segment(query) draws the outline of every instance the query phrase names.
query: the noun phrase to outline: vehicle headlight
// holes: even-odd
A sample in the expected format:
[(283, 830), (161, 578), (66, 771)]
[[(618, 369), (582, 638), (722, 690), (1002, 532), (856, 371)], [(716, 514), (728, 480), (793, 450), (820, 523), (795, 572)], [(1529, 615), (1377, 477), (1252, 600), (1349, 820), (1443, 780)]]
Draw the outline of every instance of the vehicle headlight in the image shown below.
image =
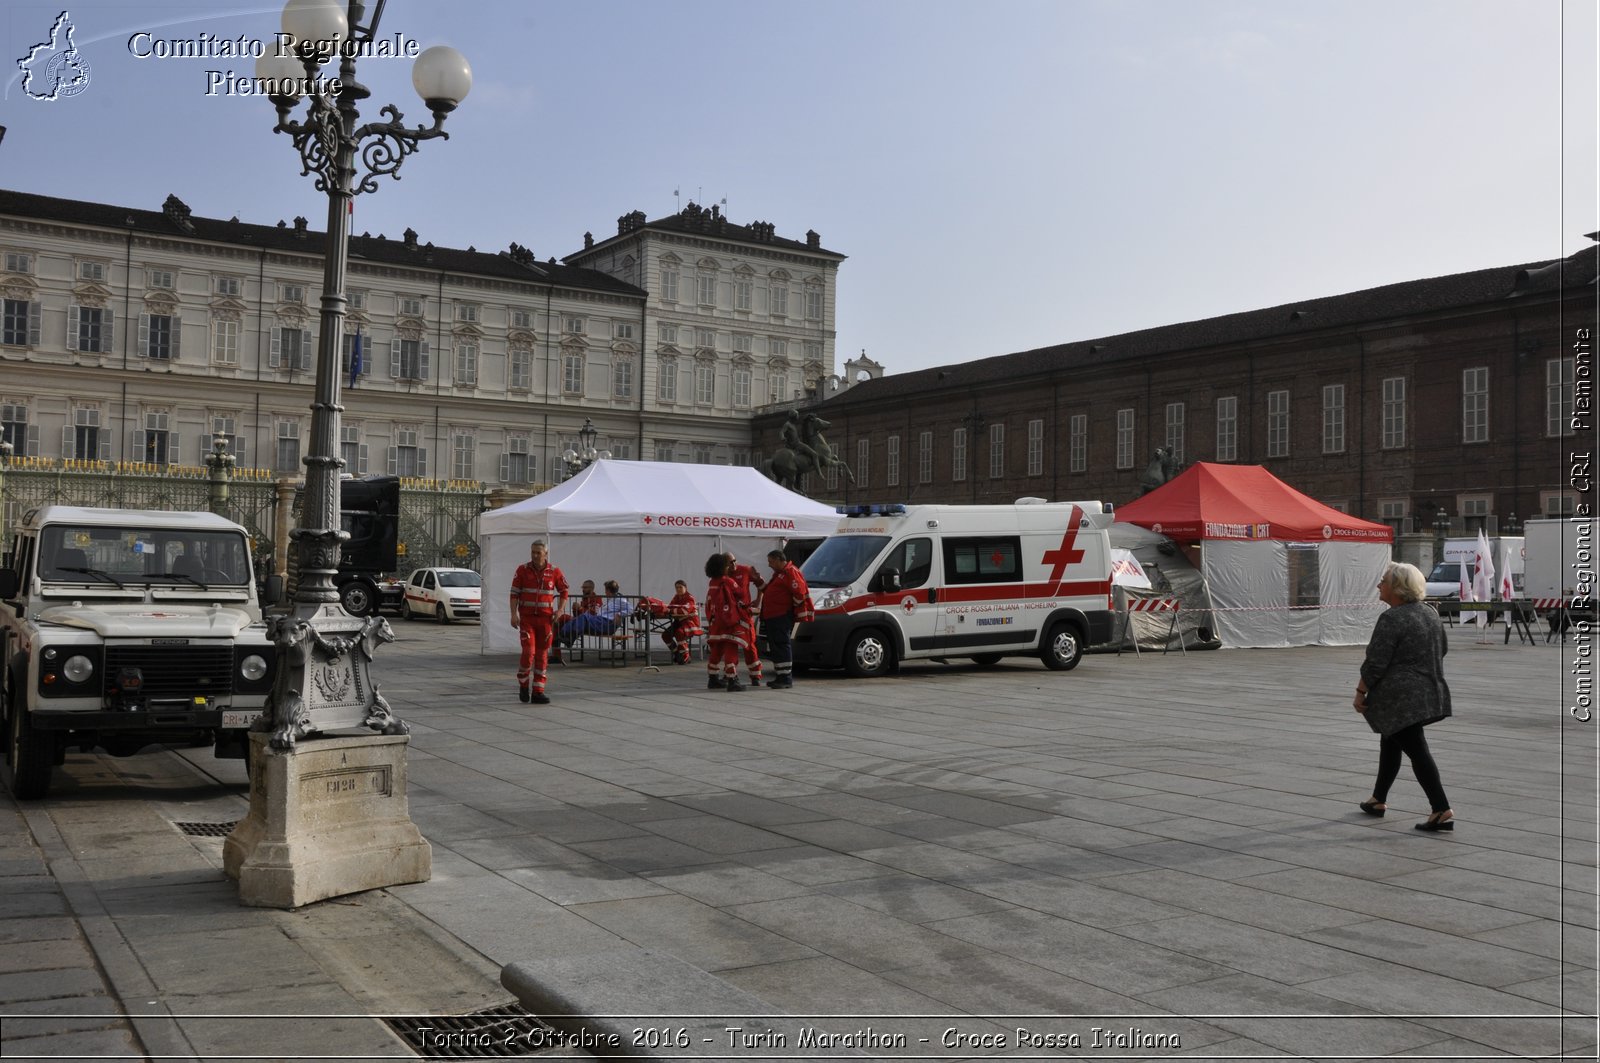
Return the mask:
[(268, 669), (265, 659), (259, 655), (251, 654), (243, 659), (240, 665), (241, 675), (250, 682), (256, 682), (264, 677)]
[(853, 588), (849, 586), (844, 586), (831, 589), (824, 593), (821, 598), (817, 600), (816, 605), (817, 609), (828, 610), (842, 608), (847, 601), (853, 596)]
[(68, 681), (77, 684), (85, 683), (94, 673), (94, 664), (88, 657), (81, 655), (73, 655), (66, 660), (62, 668), (62, 673)]

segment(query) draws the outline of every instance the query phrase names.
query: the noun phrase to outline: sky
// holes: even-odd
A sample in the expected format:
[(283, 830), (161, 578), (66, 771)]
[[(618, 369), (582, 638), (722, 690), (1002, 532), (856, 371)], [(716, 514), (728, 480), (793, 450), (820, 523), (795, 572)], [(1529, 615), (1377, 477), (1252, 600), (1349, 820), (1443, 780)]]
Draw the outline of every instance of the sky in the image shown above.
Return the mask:
[[(408, 226), (436, 245), (502, 250), (515, 240), (543, 259), (581, 250), (585, 231), (603, 240), (629, 211), (662, 218), (690, 202), (721, 203), (733, 222), (767, 221), (792, 240), (816, 229), (825, 248), (848, 256), (838, 271), (836, 368), (862, 350), (894, 373), (1457, 272), (1550, 259), (1578, 252), (1599, 227), (1596, 4), (1587, 0), (808, 0), (803, 4), (720, 0), (388, 0), (379, 37), (456, 46), (473, 65), (474, 89), (445, 125), (451, 139), (427, 142), (374, 194), (357, 197), (353, 231), (397, 237)], [(76, 95), (43, 102), (25, 94), (16, 61), (47, 37), (66, 0), (8, 0), (0, 11), (0, 188), (156, 210), (173, 193), (200, 215), (271, 224), (303, 214), (321, 229), (327, 208), (264, 97), (208, 93), (210, 69), (252, 77), (254, 58), (138, 58), (129, 40), (271, 39), (282, 6), (200, 0), (80, 0), (66, 5), (89, 80)], [(357, 70), (372, 92), (364, 117), (393, 102), (412, 124), (429, 120), (410, 83), (410, 59), (365, 58)]]

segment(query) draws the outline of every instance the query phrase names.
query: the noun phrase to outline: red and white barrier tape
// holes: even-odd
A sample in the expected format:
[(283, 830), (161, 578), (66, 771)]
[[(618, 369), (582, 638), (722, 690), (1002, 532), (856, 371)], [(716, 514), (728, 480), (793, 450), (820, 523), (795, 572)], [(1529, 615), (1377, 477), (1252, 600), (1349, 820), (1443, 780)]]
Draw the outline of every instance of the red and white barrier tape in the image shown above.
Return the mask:
[(1156, 598), (1154, 599), (1129, 599), (1127, 605), (1128, 612), (1178, 612), (1181, 607), (1181, 599)]

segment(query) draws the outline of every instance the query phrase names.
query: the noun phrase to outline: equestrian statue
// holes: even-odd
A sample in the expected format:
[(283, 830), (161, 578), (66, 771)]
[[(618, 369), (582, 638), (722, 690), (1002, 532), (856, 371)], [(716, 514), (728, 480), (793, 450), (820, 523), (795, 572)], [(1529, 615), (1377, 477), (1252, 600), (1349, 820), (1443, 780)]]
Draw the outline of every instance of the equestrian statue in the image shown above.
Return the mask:
[(791, 410), (781, 429), (783, 443), (768, 461), (763, 463), (762, 471), (782, 487), (803, 493), (807, 475), (814, 472), (822, 474), (837, 466), (853, 485), (854, 478), (847, 462), (839, 458), (822, 433), (832, 424), (813, 413), (802, 414), (797, 410)]

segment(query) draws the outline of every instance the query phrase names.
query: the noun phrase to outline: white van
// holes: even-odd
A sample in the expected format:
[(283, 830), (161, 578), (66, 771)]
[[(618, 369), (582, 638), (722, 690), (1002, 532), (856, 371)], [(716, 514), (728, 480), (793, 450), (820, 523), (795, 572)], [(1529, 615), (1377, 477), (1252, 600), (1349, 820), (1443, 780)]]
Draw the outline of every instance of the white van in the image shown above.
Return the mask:
[(1096, 502), (1005, 505), (883, 505), (844, 507), (839, 527), (801, 567), (815, 603), (815, 620), (798, 625), (793, 641), (796, 665), (843, 669), (855, 676), (882, 676), (905, 659), (964, 657), (989, 665), (1008, 655), (1037, 655), (1050, 668), (1067, 671), (1077, 665), (1087, 645), (1109, 642), (1112, 636), (1110, 528), (1112, 505)]
[[(1475, 537), (1446, 539), (1442, 556), (1426, 579), (1426, 593), (1428, 598), (1459, 599), (1463, 566), (1468, 585), (1475, 581), (1478, 541)], [(1502, 578), (1508, 570), (1511, 574), (1513, 585), (1512, 597), (1522, 597), (1525, 554), (1523, 537), (1502, 536), (1488, 538), (1496, 573), (1494, 593), (1502, 597)]]

